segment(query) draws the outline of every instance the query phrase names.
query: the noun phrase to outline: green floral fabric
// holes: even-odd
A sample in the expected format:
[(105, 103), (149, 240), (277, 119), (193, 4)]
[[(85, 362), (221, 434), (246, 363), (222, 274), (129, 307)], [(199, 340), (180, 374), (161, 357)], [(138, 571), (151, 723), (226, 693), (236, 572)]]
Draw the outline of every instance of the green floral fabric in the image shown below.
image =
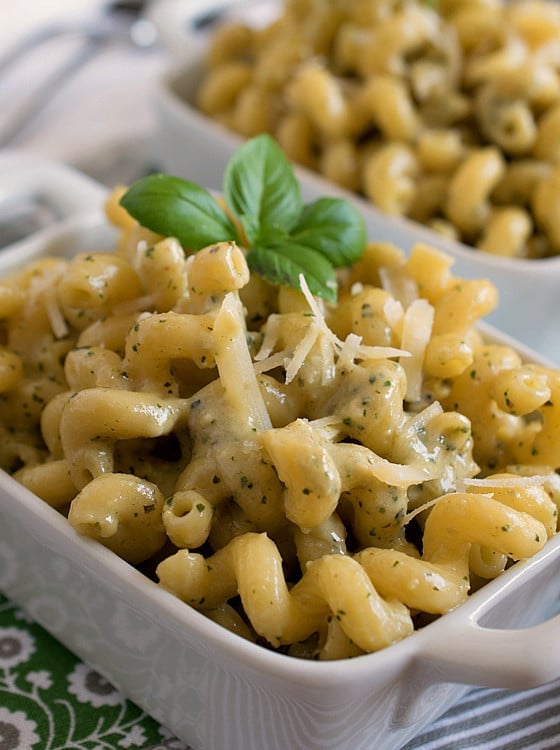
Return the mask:
[(29, 618), (27, 614), (0, 594), (0, 750), (118, 750), (125, 747), (134, 750), (188, 750), (187, 746), (178, 740), (134, 704), (124, 698), (110, 683), (68, 651), (65, 647)]

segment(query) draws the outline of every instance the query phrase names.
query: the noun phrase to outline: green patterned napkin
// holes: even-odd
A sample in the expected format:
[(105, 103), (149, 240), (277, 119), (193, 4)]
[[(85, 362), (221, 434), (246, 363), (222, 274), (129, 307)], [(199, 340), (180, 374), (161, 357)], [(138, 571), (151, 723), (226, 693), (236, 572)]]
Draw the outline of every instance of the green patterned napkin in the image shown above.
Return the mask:
[(186, 746), (135, 705), (127, 700), (110, 683), (68, 651), (65, 647), (29, 618), (27, 614), (0, 594), (0, 750), (118, 750), (123, 747), (138, 750), (185, 750)]

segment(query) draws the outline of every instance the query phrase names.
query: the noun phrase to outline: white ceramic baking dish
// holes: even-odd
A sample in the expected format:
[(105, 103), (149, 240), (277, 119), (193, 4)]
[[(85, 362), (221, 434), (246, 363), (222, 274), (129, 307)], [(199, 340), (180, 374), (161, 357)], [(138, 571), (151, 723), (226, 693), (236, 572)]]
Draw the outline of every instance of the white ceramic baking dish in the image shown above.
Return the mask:
[[(377, 653), (337, 662), (311, 662), (275, 653), (239, 638), (190, 608), (96, 542), (78, 536), (62, 516), (0, 470), (0, 590), (29, 611), (38, 622), (124, 692), (129, 697), (196, 750), (393, 750), (400, 747), (462, 696), (471, 685), (518, 688), (531, 687), (560, 677), (560, 656), (557, 645), (560, 628), (560, 534), (553, 538), (532, 560), (517, 564), (473, 595), (465, 604), (399, 643)], [(75, 213), (0, 253), (0, 276), (39, 255), (58, 253), (67, 255), (79, 250), (112, 248), (113, 237), (97, 208), (104, 193), (90, 181), (65, 168), (46, 164), (2, 170), (0, 163), (0, 192), (38, 185), (59, 195), (72, 193)], [(509, 338), (485, 327), (487, 337), (512, 344)], [(540, 359), (521, 344), (517, 348), (526, 359)]]
[[(393, 242), (407, 252), (418, 239), (425, 241), (444, 250), (456, 259), (455, 271), (459, 275), (472, 278), (488, 277), (493, 281), (500, 293), (500, 306), (488, 319), (495, 326), (560, 363), (560, 333), (557, 323), (560, 313), (560, 256), (537, 260), (509, 259), (474, 250), (465, 245), (452, 241), (410, 220), (384, 216), (369, 202), (354, 195), (306, 169), (295, 167), (305, 197), (309, 200), (328, 194), (341, 196), (358, 204), (370, 230), (374, 229), (379, 239)], [(155, 19), (174, 60), (173, 68), (162, 79), (156, 93), (156, 104), (159, 124), (155, 139), (155, 160), (163, 171), (187, 178), (211, 188), (220, 189), (224, 167), (241, 141), (239, 137), (199, 112), (192, 103), (200, 77), (205, 44), (209, 33), (198, 29), (197, 20), (222, 7), (232, 7), (249, 18), (259, 4), (232, 0), (209, 2), (174, 0), (162, 0), (156, 7)]]

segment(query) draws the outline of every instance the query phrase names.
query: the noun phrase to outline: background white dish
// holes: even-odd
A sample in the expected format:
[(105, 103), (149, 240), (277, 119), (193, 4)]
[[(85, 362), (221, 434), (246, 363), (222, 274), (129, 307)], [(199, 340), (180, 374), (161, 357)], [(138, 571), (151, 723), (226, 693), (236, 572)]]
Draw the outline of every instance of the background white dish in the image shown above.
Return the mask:
[[(560, 256), (540, 260), (510, 259), (491, 255), (450, 240), (406, 219), (387, 217), (368, 202), (301, 167), (295, 167), (305, 196), (308, 201), (325, 194), (339, 195), (355, 202), (365, 216), (371, 238), (393, 242), (407, 252), (416, 241), (427, 242), (444, 250), (455, 258), (454, 272), (465, 277), (488, 277), (494, 282), (500, 293), (500, 306), (488, 319), (494, 325), (527, 344), (540, 353), (560, 364), (560, 329), (557, 323), (560, 312)], [(156, 162), (163, 171), (187, 178), (213, 189), (220, 189), (224, 167), (241, 141), (239, 137), (197, 111), (191, 103), (200, 75), (201, 63), (209, 33), (196, 29), (196, 23), (204, 14), (220, 8), (234, 9), (248, 18), (255, 12), (256, 3), (228, 0), (208, 3), (199, 1), (164, 0), (154, 8), (154, 19), (161, 31), (163, 40), (176, 62), (174, 71), (167, 74), (156, 88), (156, 99), (158, 123), (154, 146)]]
[[(556, 648), (560, 616), (537, 625), (556, 611), (560, 594), (560, 534), (530, 561), (518, 564), (483, 588), (458, 609), (390, 648), (349, 661), (316, 663), (275, 654), (237, 637), (188, 607), (94, 541), (79, 537), (60, 514), (46, 505), (6, 474), (0, 471), (0, 550), (10, 564), (1, 581), (6, 595), (24, 607), (42, 625), (141, 706), (197, 750), (315, 748), (354, 750), (395, 750), (461, 697), (470, 684), (519, 688), (541, 684), (560, 676), (560, 657)], [(111, 247), (113, 236), (102, 219), (99, 201), (103, 193), (90, 181), (57, 165), (39, 164), (33, 169), (0, 170), (0, 191), (42, 184), (42, 190), (81, 197), (75, 214), (0, 253), (0, 275), (41, 254)], [(489, 337), (511, 342), (491, 329), (485, 329)], [(522, 344), (519, 352), (528, 359), (534, 356)]]

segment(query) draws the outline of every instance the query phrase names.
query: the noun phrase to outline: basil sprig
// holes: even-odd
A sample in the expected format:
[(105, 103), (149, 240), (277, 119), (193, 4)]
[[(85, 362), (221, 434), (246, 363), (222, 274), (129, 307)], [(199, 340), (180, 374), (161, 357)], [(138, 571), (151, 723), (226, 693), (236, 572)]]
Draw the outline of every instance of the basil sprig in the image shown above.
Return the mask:
[[(303, 203), (300, 187), (290, 162), (271, 136), (263, 134), (249, 140), (237, 150), (226, 167), (223, 182), (223, 195), (228, 211), (224, 211), (208, 191), (188, 180), (163, 174), (148, 175), (133, 183), (119, 202), (142, 226), (164, 236), (175, 236), (186, 249), (195, 251), (219, 241), (234, 241), (247, 247), (247, 263), (251, 270), (270, 282), (300, 288), (299, 275), (303, 274), (312, 293), (334, 303), (337, 296), (336, 268), (351, 265), (362, 255), (367, 240), (364, 219), (352, 204), (340, 198), (325, 197), (307, 205)], [(238, 225), (230, 219), (228, 212), (237, 219)]]

